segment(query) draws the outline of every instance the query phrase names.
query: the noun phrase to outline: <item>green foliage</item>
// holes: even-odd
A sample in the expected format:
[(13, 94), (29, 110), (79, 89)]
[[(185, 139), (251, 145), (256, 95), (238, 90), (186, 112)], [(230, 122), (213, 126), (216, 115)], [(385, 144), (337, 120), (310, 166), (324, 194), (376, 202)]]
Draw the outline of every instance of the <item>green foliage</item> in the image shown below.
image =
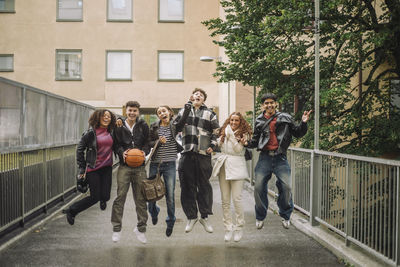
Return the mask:
[[(333, 0), (321, 2), (320, 47), (320, 145), (321, 149), (373, 156), (381, 155), (387, 152), (400, 152), (400, 111), (390, 105), (389, 80), (400, 78), (400, 6), (397, 0), (384, 0), (381, 6), (375, 5), (375, 1), (357, 0)], [(314, 100), (314, 11), (313, 0), (222, 0), (221, 4), (226, 12), (226, 20), (217, 18), (202, 22), (216, 39), (215, 44), (224, 48), (230, 62), (218, 62), (215, 76), (222, 82), (237, 80), (245, 84), (262, 88), (260, 94), (267, 91), (276, 93), (283, 106), (292, 104), (295, 95), (299, 97), (301, 110), (294, 116), (300, 120), (302, 111), (313, 108)], [(312, 148), (313, 140), (313, 122), (309, 121), (310, 131), (301, 139), (303, 147)], [(355, 85), (362, 69), (362, 91)]]

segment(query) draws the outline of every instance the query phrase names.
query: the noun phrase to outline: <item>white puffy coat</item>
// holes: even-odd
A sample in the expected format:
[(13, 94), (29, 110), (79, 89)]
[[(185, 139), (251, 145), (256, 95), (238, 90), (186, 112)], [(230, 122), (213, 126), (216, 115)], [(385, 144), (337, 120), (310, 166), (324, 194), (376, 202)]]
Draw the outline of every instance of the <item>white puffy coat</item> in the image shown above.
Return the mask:
[(220, 168), (224, 166), (225, 168), (226, 180), (238, 180), (248, 178), (249, 176), (245, 159), (244, 155), (245, 153), (245, 149), (241, 143), (237, 141), (231, 128), (228, 124), (225, 130), (225, 139), (223, 143), (218, 138), (218, 144), (221, 149), (221, 153), (216, 154), (213, 159), (215, 163), (213, 169), (212, 176), (219, 176)]

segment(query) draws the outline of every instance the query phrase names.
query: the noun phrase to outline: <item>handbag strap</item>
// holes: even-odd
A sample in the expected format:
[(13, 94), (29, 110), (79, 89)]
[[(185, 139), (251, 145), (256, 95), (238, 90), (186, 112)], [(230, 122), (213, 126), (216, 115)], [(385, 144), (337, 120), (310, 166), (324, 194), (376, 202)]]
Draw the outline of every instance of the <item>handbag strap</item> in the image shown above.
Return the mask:
[[(158, 147), (160, 140), (158, 139), (153, 147), (148, 160), (145, 164), (147, 167), (147, 165), (151, 160), (151, 159), (155, 153), (158, 148)], [(162, 162), (162, 159), (161, 159), (157, 167), (157, 173), (159, 173), (160, 166)]]
[(155, 153), (157, 148), (158, 148), (159, 140), (160, 139), (158, 139), (152, 149), (149, 155), (149, 157), (146, 163), (144, 164), (147, 165), (151, 160), (151, 159)]

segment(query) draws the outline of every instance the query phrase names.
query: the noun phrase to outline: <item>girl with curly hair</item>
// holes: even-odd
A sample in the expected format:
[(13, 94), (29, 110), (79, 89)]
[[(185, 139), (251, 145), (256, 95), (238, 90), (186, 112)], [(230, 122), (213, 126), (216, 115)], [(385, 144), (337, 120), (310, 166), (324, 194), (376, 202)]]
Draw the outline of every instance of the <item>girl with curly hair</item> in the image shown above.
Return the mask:
[[(227, 242), (231, 240), (233, 236), (235, 242), (239, 242), (243, 236), (244, 217), (242, 203), (242, 192), (244, 179), (248, 178), (249, 176), (245, 159), (245, 145), (248, 141), (252, 132), (249, 123), (243, 117), (240, 112), (233, 112), (224, 123), (219, 130), (218, 146), (221, 148), (221, 152), (217, 157), (212, 176), (218, 176), (220, 185), (225, 233), (224, 239)], [(236, 224), (233, 224), (230, 206), (232, 197), (235, 210), (235, 220)]]
[(77, 163), (79, 167), (79, 178), (83, 178), (86, 176), (89, 185), (90, 195), (72, 204), (68, 209), (64, 210), (68, 223), (73, 226), (77, 214), (85, 210), (100, 201), (100, 210), (106, 210), (106, 203), (110, 198), (112, 174), (112, 167), (113, 161), (112, 152), (116, 150), (116, 145), (114, 139), (114, 129), (116, 122), (116, 117), (112, 112), (106, 109), (98, 109), (93, 112), (88, 121), (89, 125), (88, 130), (84, 132), (77, 147)]

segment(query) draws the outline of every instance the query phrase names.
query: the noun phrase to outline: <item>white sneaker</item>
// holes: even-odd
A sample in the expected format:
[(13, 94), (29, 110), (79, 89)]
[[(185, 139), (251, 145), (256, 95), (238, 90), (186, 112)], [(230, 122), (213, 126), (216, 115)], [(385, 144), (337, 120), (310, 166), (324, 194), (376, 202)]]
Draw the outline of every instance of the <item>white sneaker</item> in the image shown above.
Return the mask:
[(188, 233), (191, 231), (192, 231), (193, 228), (198, 219), (197, 218), (195, 219), (189, 219), (185, 228), (185, 232)]
[(241, 239), (243, 235), (243, 231), (241, 230), (235, 230), (234, 233), (234, 240), (235, 242), (239, 242)]
[(289, 229), (291, 222), (290, 224), (290, 219), (288, 220), (282, 219), (282, 225), (285, 229)]
[(213, 227), (209, 224), (208, 219), (208, 218), (202, 218), (199, 220), (200, 222), (203, 226), (206, 232), (211, 233), (213, 232)]
[(135, 227), (134, 232), (135, 233), (137, 238), (141, 243), (145, 244), (147, 243), (147, 239), (145, 235), (146, 234), (141, 232), (136, 228), (138, 227)]
[(113, 242), (117, 242), (120, 241), (121, 233), (122, 232), (113, 232), (112, 236), (112, 240)]
[(229, 242), (232, 238), (232, 236), (233, 232), (231, 231), (225, 231), (225, 235), (224, 238), (225, 242)]
[(262, 229), (264, 225), (264, 221), (262, 221), (256, 220), (256, 225), (257, 229)]

